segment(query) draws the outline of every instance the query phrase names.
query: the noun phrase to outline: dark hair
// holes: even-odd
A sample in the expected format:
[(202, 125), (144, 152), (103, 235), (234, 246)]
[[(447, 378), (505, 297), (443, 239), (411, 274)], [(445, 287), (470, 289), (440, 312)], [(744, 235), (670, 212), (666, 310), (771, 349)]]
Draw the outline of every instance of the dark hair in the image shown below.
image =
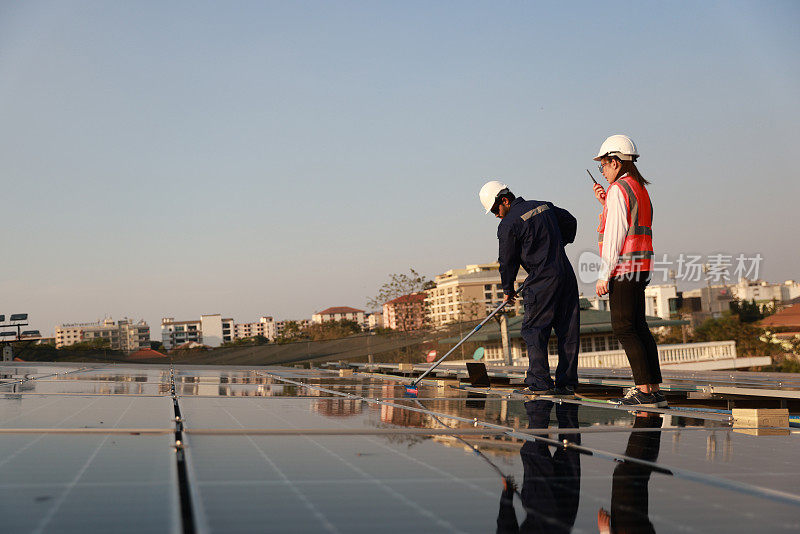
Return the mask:
[(496, 197), (494, 202), (490, 210), (490, 213), (497, 214), (499, 209), (499, 205), (502, 203), (503, 199), (508, 199), (509, 203), (513, 202), (516, 198), (514, 194), (512, 193), (507, 188), (502, 190)]
[(516, 197), (515, 196), (511, 191), (506, 189), (505, 192), (502, 192), (497, 195), (496, 201), (502, 201), (503, 197), (509, 200), (509, 202), (513, 202), (514, 201)]
[(621, 172), (629, 174), (632, 177), (641, 185), (648, 185), (651, 183), (643, 177), (636, 166), (635, 161), (630, 161), (622, 160), (615, 156), (609, 156), (608, 159), (612, 159), (620, 162), (621, 166)]

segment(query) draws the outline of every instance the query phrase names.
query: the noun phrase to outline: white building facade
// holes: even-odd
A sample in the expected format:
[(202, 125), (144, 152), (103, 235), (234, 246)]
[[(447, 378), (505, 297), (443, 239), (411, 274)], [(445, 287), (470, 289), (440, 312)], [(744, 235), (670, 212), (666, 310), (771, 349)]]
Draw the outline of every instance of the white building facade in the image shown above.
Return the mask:
[(312, 324), (321, 324), (325, 322), (347, 320), (356, 322), (360, 325), (364, 326), (366, 323), (365, 318), (367, 317), (364, 310), (343, 306), (341, 307), (332, 307), (316, 313), (312, 315)]
[(650, 316), (656, 316), (665, 319), (670, 319), (672, 315), (677, 314), (678, 291), (676, 284), (666, 284), (662, 285), (648, 285), (645, 289), (645, 315)]
[(150, 348), (150, 329), (146, 322), (142, 320), (135, 322), (126, 318), (115, 322), (112, 318), (107, 318), (102, 321), (91, 323), (81, 323), (63, 324), (56, 327), (55, 343), (56, 349), (95, 339), (103, 339), (108, 341), (110, 349), (128, 352), (134, 352), (142, 348)]
[(793, 280), (786, 281), (782, 284), (775, 284), (769, 283), (763, 280), (750, 280), (742, 277), (737, 284), (731, 287), (735, 297), (739, 300), (744, 301), (754, 301), (760, 304), (765, 304), (773, 302), (785, 302), (800, 297), (800, 283)]
[[(483, 318), (502, 302), (504, 297), (498, 263), (468, 265), (463, 269), (452, 269), (435, 277), (436, 287), (426, 290), (426, 310), (429, 324), (435, 327), (460, 321), (469, 321)], [(515, 283), (518, 289), (528, 275), (521, 268)], [(521, 312), (521, 299), (516, 299), (515, 308), (517, 314)]]
[(201, 315), (200, 320), (178, 321), (171, 317), (163, 318), (161, 325), (162, 342), (166, 350), (174, 348), (184, 343), (193, 342), (202, 344), (211, 347), (220, 347), (222, 343), (232, 341), (234, 333), (234, 322), (232, 318), (223, 318), (219, 313), (210, 315)]
[(272, 316), (261, 316), (258, 322), (252, 323), (238, 323), (234, 325), (234, 339), (245, 339), (260, 336), (266, 338), (270, 341), (274, 341), (276, 334), (276, 324)]
[(371, 330), (384, 327), (384, 314), (381, 312), (372, 312), (366, 315), (366, 329)]

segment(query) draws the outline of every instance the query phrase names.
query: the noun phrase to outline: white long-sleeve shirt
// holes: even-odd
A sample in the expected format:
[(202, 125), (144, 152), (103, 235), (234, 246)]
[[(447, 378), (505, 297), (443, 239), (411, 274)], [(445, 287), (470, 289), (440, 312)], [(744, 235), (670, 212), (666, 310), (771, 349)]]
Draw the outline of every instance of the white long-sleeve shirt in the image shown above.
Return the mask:
[(599, 280), (609, 280), (613, 271), (617, 264), (629, 227), (627, 216), (627, 208), (621, 187), (609, 187), (606, 198), (606, 217), (603, 237), (602, 264), (599, 276)]

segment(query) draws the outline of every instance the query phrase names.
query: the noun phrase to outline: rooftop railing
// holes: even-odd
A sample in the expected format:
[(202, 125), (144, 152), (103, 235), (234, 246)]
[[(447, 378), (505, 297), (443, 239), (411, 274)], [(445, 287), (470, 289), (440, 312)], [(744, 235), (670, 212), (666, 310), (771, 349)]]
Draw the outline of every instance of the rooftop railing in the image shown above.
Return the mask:
[[(658, 346), (659, 362), (663, 365), (719, 360), (735, 359), (737, 355), (735, 340), (724, 341), (663, 345)], [(579, 353), (579, 367), (596, 367), (615, 368), (626, 367), (630, 365), (624, 350), (617, 350)], [(557, 365), (557, 356), (549, 356), (551, 366)]]

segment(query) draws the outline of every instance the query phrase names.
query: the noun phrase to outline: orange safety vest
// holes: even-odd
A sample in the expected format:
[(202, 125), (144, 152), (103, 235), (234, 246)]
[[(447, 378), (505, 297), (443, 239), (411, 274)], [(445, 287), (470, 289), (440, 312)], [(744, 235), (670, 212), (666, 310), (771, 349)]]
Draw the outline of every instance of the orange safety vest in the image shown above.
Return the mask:
[[(609, 192), (612, 187), (617, 186), (621, 189), (627, 208), (627, 220), (629, 228), (619, 255), (617, 264), (611, 275), (613, 277), (635, 271), (652, 271), (652, 261), (654, 254), (652, 240), (652, 205), (647, 189), (631, 176), (626, 175), (617, 180), (609, 186)], [(599, 246), (601, 257), (603, 249), (603, 239), (608, 208), (604, 206), (598, 229), (599, 235)]]

